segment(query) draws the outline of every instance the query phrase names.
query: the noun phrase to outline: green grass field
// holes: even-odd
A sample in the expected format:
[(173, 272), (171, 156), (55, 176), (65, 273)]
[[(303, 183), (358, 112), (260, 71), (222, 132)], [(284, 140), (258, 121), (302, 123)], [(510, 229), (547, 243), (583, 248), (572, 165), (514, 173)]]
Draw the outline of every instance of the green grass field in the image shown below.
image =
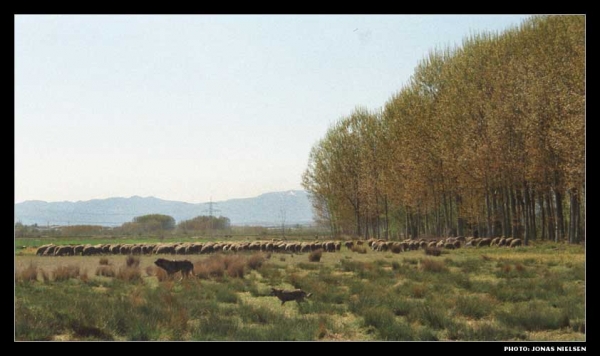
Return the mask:
[[(545, 340), (576, 341), (585, 340), (585, 256), (583, 246), (547, 243), (514, 249), (493, 247), (448, 250), (438, 257), (426, 256), (422, 250), (398, 253), (369, 251), (365, 254), (355, 253), (343, 247), (340, 252), (322, 254), (321, 262), (309, 262), (308, 254), (274, 254), (253, 257), (254, 264), (247, 260), (256, 253), (241, 253), (242, 257), (216, 258), (212, 255), (166, 256), (175, 259), (187, 258), (199, 266), (221, 267), (221, 274), (202, 273), (203, 278), (169, 279), (152, 265), (157, 256), (141, 256), (137, 267), (126, 267), (126, 256), (35, 257), (34, 243), (26, 245), (17, 240), (16, 245), (29, 246), (17, 250), (15, 261), (15, 340), (412, 340), (419, 341), (442, 340)], [(271, 287), (291, 289), (300, 288), (313, 294), (306, 302), (281, 304), (277, 298), (269, 295)], [(104, 269), (112, 270), (115, 276), (95, 275)], [(232, 261), (246, 261), (234, 268)]]

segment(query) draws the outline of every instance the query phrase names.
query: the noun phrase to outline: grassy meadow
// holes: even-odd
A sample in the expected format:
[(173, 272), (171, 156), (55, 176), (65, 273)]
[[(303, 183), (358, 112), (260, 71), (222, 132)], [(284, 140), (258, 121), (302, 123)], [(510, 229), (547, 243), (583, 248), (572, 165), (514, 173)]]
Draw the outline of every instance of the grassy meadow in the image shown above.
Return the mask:
[[(15, 259), (15, 340), (300, 340), (323, 341), (368, 340), (429, 341), (439, 340), (490, 341), (502, 340), (585, 341), (585, 255), (583, 246), (535, 242), (532, 246), (515, 248), (491, 247), (444, 250), (441, 256), (428, 256), (421, 250), (398, 253), (373, 251), (367, 247), (366, 253), (355, 252), (343, 247), (340, 252), (322, 253), (320, 259), (309, 253), (298, 254), (253, 252), (179, 256), (161, 256), (170, 259), (188, 259), (194, 263), (196, 278), (181, 279), (178, 273), (172, 279), (153, 265), (156, 256), (127, 257), (123, 255), (51, 257), (35, 256), (34, 244), (18, 248)], [(290, 289), (300, 288), (313, 294), (304, 303), (288, 302), (283, 305), (276, 297), (269, 295), (271, 287)]]

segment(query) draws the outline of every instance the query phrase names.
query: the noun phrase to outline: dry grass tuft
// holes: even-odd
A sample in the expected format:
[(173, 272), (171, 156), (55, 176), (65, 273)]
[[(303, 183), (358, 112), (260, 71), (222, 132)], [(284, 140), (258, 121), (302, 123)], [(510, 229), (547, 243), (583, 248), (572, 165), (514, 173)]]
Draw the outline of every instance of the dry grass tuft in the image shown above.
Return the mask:
[(116, 274), (113, 267), (111, 266), (98, 266), (95, 273), (96, 276), (115, 277)]
[(127, 267), (130, 267), (135, 268), (139, 267), (140, 262), (140, 258), (136, 256), (130, 255), (126, 257), (126, 263)]
[[(226, 275), (230, 277), (236, 277), (243, 278), (246, 270), (246, 261), (242, 256), (236, 255), (223, 255), (219, 254), (217, 255), (213, 255), (203, 260), (199, 261), (194, 264), (194, 273), (197, 277), (205, 279), (214, 278), (221, 278)], [(253, 264), (258, 263), (254, 259)]]
[(367, 252), (367, 248), (362, 245), (355, 245), (351, 248), (351, 252), (352, 251), (356, 253), (362, 254), (366, 254)]
[(16, 271), (16, 281), (19, 282), (36, 281), (37, 279), (38, 269), (36, 264), (30, 263), (28, 267), (27, 266), (24, 270), (18, 271)]
[(102, 265), (109, 265), (109, 261), (108, 258), (104, 257), (102, 257), (101, 259), (100, 257), (99, 264)]
[(140, 268), (138, 267), (132, 267), (129, 266), (120, 268), (119, 269), (116, 275), (116, 278), (128, 282), (137, 282), (142, 281), (142, 277)]
[(54, 269), (53, 273), (54, 281), (63, 281), (67, 280), (71, 278), (78, 278), (80, 274), (80, 270), (79, 266), (69, 265), (67, 266), (60, 266), (55, 269)]
[(504, 273), (510, 273), (512, 269), (513, 268), (509, 265), (511, 264), (505, 264), (501, 266), (501, 271)]
[(320, 262), (320, 260), (322, 256), (322, 250), (320, 249), (313, 251), (309, 254), (308, 258), (310, 262)]
[(261, 267), (263, 263), (267, 258), (264, 253), (256, 253), (247, 258), (247, 265), (250, 269), (255, 270)]
[(440, 248), (434, 247), (428, 247), (424, 250), (426, 255), (435, 256), (440, 256), (442, 251), (441, 250)]
[(423, 271), (434, 272), (439, 273), (447, 270), (443, 262), (441, 261), (437, 261), (429, 259), (425, 259), (421, 261), (421, 268)]
[(402, 252), (402, 247), (399, 245), (394, 244), (391, 248), (391, 252), (397, 254), (401, 252)]

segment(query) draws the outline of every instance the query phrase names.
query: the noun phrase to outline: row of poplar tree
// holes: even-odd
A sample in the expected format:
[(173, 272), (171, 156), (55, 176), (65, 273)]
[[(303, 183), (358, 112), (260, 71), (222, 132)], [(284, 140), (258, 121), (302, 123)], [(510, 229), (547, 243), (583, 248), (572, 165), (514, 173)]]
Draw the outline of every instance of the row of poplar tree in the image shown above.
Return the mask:
[(433, 50), (419, 63), (409, 81), (378, 110), (357, 107), (350, 115), (338, 120), (312, 148), (307, 169), (303, 175), (303, 186), (310, 193), (316, 217), (331, 228), (332, 233), (387, 239), (424, 236), (468, 235), (519, 237), (527, 240), (536, 238), (580, 242), (584, 237), (585, 215), (585, 16), (532, 16), (518, 26), (503, 32), (474, 34), (463, 40), (462, 46)]

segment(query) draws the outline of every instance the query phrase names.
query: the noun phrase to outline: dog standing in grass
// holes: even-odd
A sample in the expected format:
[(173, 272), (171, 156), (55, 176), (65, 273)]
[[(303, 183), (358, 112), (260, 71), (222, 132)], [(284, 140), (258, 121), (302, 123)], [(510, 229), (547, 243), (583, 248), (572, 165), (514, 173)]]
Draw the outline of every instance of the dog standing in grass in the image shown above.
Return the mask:
[(170, 277), (175, 273), (181, 271), (182, 279), (189, 276), (193, 276), (193, 270), (194, 266), (190, 261), (186, 260), (179, 261), (177, 260), (168, 260), (160, 258), (154, 262), (155, 265), (165, 270)]
[(286, 301), (290, 301), (295, 300), (298, 304), (300, 301), (304, 301), (304, 298), (309, 298), (313, 293), (307, 293), (301, 289), (291, 290), (285, 290), (281, 289), (271, 288), (272, 290), (270, 294), (271, 296), (275, 296), (282, 301), (282, 306)]

